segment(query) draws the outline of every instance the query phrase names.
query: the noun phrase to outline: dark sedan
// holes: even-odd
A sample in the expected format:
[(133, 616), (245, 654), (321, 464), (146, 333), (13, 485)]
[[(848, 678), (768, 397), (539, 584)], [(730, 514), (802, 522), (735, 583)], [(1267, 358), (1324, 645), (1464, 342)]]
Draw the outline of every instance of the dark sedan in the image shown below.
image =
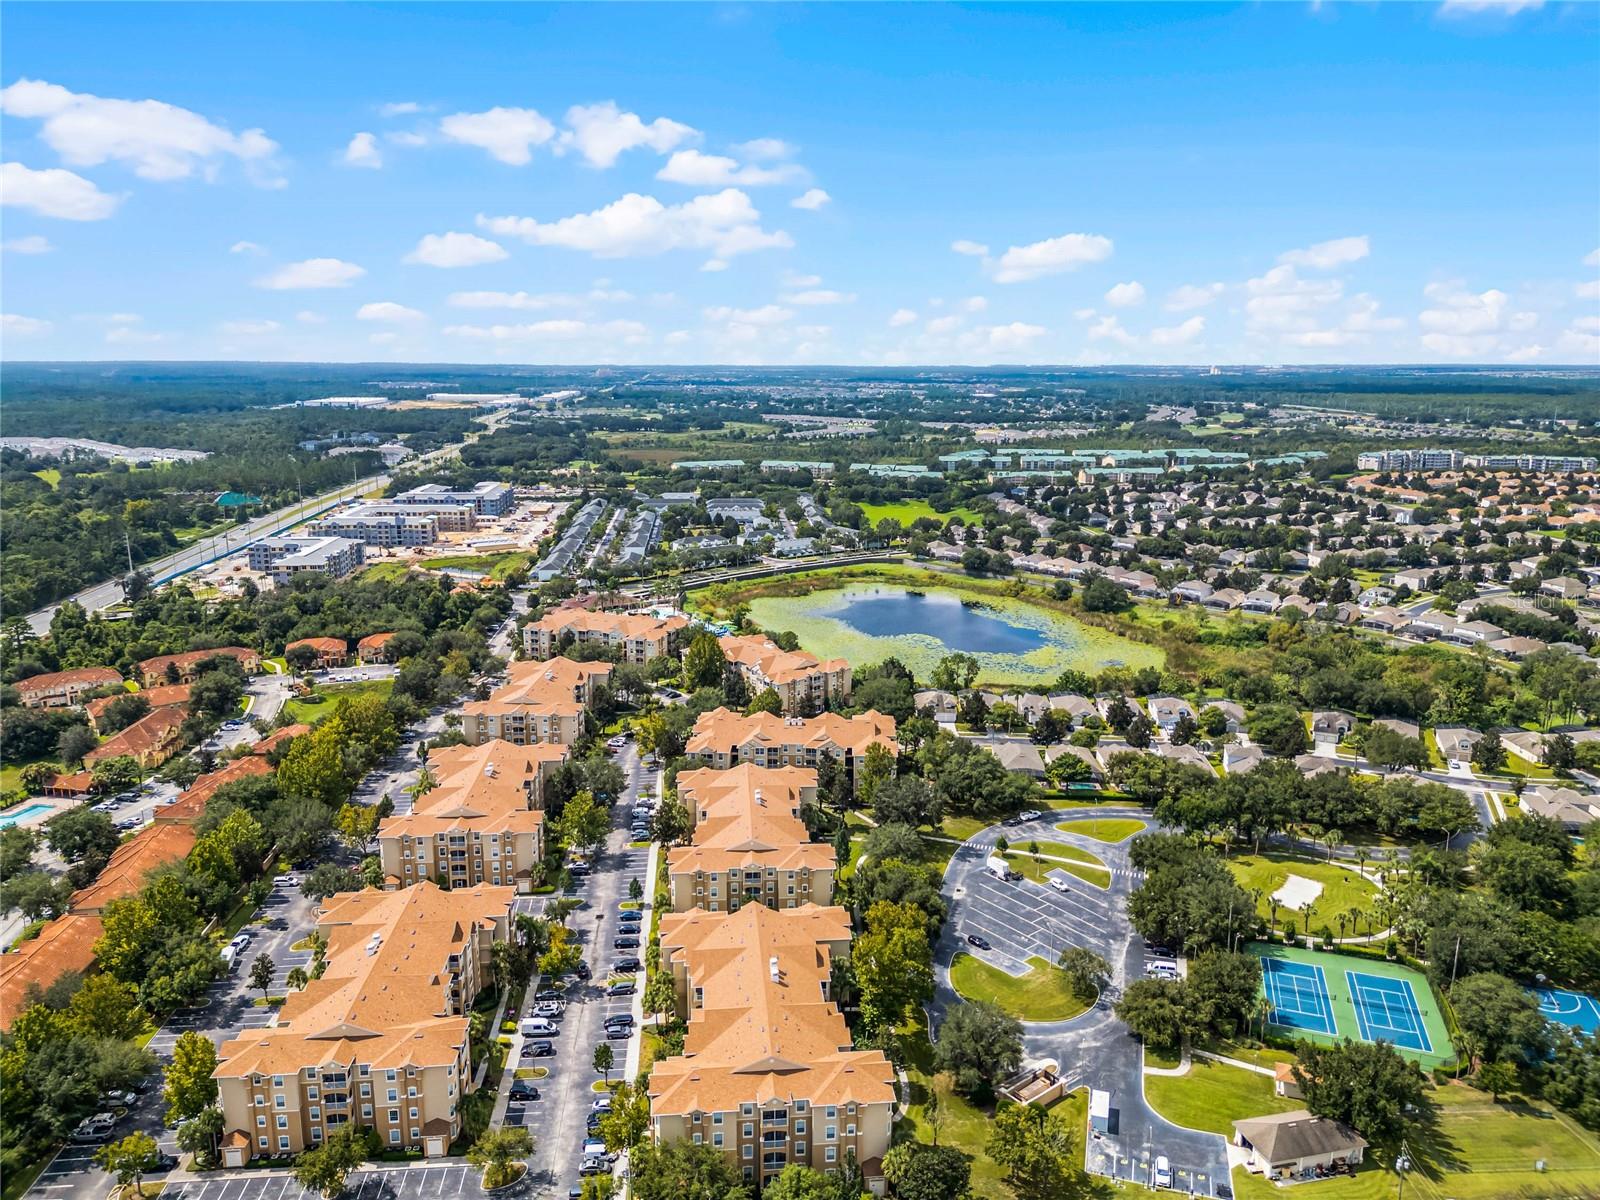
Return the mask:
[(992, 949), (991, 943), (985, 938), (977, 934), (968, 934), (966, 940), (968, 944), (983, 950), (988, 950)]

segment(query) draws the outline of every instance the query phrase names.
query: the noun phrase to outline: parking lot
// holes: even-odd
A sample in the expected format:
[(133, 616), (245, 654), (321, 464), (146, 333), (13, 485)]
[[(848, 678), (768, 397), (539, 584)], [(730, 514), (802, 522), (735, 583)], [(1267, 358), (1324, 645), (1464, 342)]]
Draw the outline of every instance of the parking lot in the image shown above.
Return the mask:
[[(360, 1170), (350, 1173), (343, 1200), (428, 1200), (478, 1193), (478, 1172), (470, 1166), (455, 1164), (431, 1166), (419, 1164)], [(170, 1184), (161, 1194), (169, 1200), (322, 1200), (318, 1193), (301, 1188), (286, 1171), (268, 1174), (229, 1173), (216, 1177)]]

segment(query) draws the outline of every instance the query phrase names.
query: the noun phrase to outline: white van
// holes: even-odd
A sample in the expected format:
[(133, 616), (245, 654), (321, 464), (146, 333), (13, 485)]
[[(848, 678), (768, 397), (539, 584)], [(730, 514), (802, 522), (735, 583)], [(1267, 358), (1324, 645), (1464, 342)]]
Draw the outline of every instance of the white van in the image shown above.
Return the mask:
[(230, 944), (221, 950), (221, 959), (226, 971), (231, 973), (235, 966), (240, 947), (235, 944)]
[(550, 1020), (543, 1018), (525, 1018), (520, 1022), (519, 1031), (523, 1037), (549, 1037), (559, 1033), (559, 1027)]

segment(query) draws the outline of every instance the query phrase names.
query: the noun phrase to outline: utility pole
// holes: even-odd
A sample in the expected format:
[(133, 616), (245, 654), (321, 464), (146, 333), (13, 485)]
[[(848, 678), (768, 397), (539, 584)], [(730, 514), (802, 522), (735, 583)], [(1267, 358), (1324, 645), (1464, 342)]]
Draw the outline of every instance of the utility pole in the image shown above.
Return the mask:
[(1394, 1163), (1395, 1169), (1399, 1177), (1399, 1185), (1397, 1195), (1397, 1200), (1403, 1200), (1404, 1194), (1404, 1183), (1406, 1171), (1410, 1169), (1411, 1163), (1409, 1147), (1403, 1139), (1401, 1146)]

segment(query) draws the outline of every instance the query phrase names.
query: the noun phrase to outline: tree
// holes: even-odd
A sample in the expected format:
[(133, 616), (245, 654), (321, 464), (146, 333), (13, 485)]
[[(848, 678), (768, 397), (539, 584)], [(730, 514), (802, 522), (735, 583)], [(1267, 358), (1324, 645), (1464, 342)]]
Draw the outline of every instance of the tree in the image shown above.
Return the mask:
[(75, 862), (92, 853), (108, 856), (119, 846), (120, 836), (111, 818), (87, 805), (80, 805), (57, 814), (44, 824), (45, 834), (51, 849), (69, 862)]
[(1341, 1120), (1375, 1143), (1394, 1144), (1401, 1136), (1408, 1109), (1422, 1106), (1424, 1078), (1419, 1067), (1400, 1056), (1390, 1044), (1345, 1040), (1328, 1048), (1300, 1042), (1295, 1049), (1299, 1060), (1292, 1072), (1304, 1095), (1307, 1109), (1315, 1115)]
[(56, 749), (57, 756), (66, 764), (81, 764), (84, 757), (98, 745), (98, 740), (90, 729), (84, 725), (72, 725), (60, 734)]
[(607, 1084), (609, 1084), (609, 1074), (614, 1065), (614, 1053), (610, 1042), (601, 1042), (595, 1046), (593, 1054), (593, 1065), (595, 1070), (602, 1073)]
[(632, 1152), (646, 1136), (650, 1126), (650, 1114), (647, 1088), (641, 1084), (624, 1082), (612, 1092), (612, 1109), (602, 1114), (599, 1125), (599, 1133), (611, 1153)]
[(6, 877), (0, 884), (0, 910), (17, 910), (29, 921), (60, 916), (68, 910), (74, 889), (69, 879), (41, 870), (31, 870)]
[(348, 802), (340, 807), (332, 825), (346, 845), (359, 852), (367, 847), (376, 833), (379, 821), (377, 808), (371, 806)]
[(263, 953), (254, 958), (250, 971), (249, 982), (251, 987), (262, 991), (265, 1000), (268, 996), (274, 969), (274, 962), (270, 955)]
[(857, 803), (864, 806), (873, 806), (876, 793), (881, 786), (895, 777), (897, 766), (895, 755), (881, 744), (874, 743), (869, 746), (860, 766), (857, 770), (855, 782)]
[(685, 1138), (660, 1142), (641, 1140), (630, 1157), (633, 1195), (639, 1200), (744, 1200), (749, 1194), (735, 1167), (721, 1150), (707, 1142), (697, 1144)]
[(287, 973), (286, 980), (286, 987), (293, 990), (303, 990), (309, 982), (309, 976), (304, 967), (296, 966)]
[(135, 786), (141, 780), (141, 769), (137, 761), (132, 756), (123, 755), (97, 761), (91, 772), (93, 789), (100, 794), (116, 792)]
[(892, 1147), (883, 1157), (882, 1164), (885, 1177), (900, 1200), (960, 1200), (969, 1194), (971, 1167), (967, 1156), (954, 1148), (908, 1141)]
[(1482, 1090), (1490, 1093), (1492, 1102), (1497, 1102), (1500, 1095), (1512, 1092), (1518, 1087), (1518, 1074), (1515, 1065), (1510, 1062), (1501, 1060), (1486, 1062), (1476, 1073), (1476, 1085)]
[(468, 1149), (466, 1156), (469, 1162), (481, 1170), (483, 1189), (491, 1190), (508, 1185), (520, 1175), (521, 1161), (531, 1157), (534, 1151), (534, 1139), (526, 1127), (517, 1125), (486, 1129)]
[(103, 973), (86, 977), (73, 996), (67, 1010), (68, 1021), (79, 1035), (87, 1037), (109, 1037), (127, 1040), (135, 1038), (144, 1029), (145, 1015), (139, 1004), (137, 990), (133, 985)]
[(961, 652), (957, 652), (941, 657), (932, 674), (932, 682), (935, 689), (953, 693), (964, 691), (971, 687), (979, 672), (981, 666), (973, 655)]
[(277, 769), (277, 783), (283, 794), (317, 800), (331, 811), (348, 799), (354, 789), (346, 769), (344, 750), (347, 733), (342, 720), (337, 714), (319, 724), (312, 732), (293, 739)]
[(727, 668), (727, 661), (718, 638), (709, 632), (701, 632), (693, 638), (683, 656), (683, 677), (687, 688), (691, 691), (704, 687), (712, 688), (721, 687)]
[(225, 1118), (221, 1108), (213, 1106), (206, 1108), (179, 1126), (176, 1139), (179, 1148), (195, 1156), (199, 1165), (215, 1165), (218, 1142), (224, 1130)]
[(1197, 740), (1199, 732), (1196, 720), (1187, 710), (1180, 713), (1169, 736), (1173, 745), (1188, 745)]
[(670, 971), (657, 971), (652, 974), (646, 985), (642, 998), (642, 1004), (645, 1010), (659, 1017), (674, 1011), (676, 1004), (676, 992)]
[(850, 952), (864, 1022), (870, 1027), (898, 1024), (912, 1007), (926, 1002), (933, 994), (932, 956), (926, 915), (915, 906), (882, 900), (872, 904), (866, 914), (866, 931), (857, 936)]
[(1471, 762), (1477, 770), (1487, 773), (1499, 773), (1505, 770), (1508, 755), (1501, 738), (1497, 731), (1489, 730), (1473, 746), (1471, 754)]
[(33, 857), (40, 844), (40, 836), (35, 829), (13, 825), (0, 831), (0, 881), (34, 868)]
[(756, 695), (746, 709), (746, 715), (755, 715), (761, 713), (776, 715), (782, 715), (782, 705), (781, 698), (774, 688), (768, 687)]
[(1112, 974), (1110, 966), (1103, 957), (1086, 947), (1070, 946), (1062, 951), (1058, 963), (1080, 997), (1100, 993), (1111, 980)]
[(1186, 984), (1177, 980), (1141, 979), (1130, 984), (1116, 1004), (1116, 1016), (1127, 1025), (1132, 1033), (1149, 1045), (1165, 1049), (1177, 1048), (1191, 1025)]
[(1540, 1012), (1536, 997), (1509, 978), (1492, 972), (1482, 972), (1459, 980), (1450, 991), (1451, 1004), (1462, 1032), (1473, 1039), (1483, 1060), (1492, 1062), (1524, 1053), (1542, 1054), (1547, 1045), (1546, 1022)]
[(821, 1172), (797, 1163), (790, 1163), (772, 1180), (763, 1186), (761, 1192), (762, 1200), (832, 1200), (833, 1190), (831, 1180)]
[(1033, 1105), (1007, 1104), (996, 1110), (986, 1145), (988, 1156), (1005, 1170), (1005, 1181), (1019, 1200), (1058, 1200), (1077, 1191), (1081, 1174), (1073, 1153), (1073, 1131), (1060, 1119)]
[(151, 710), (150, 701), (144, 696), (134, 693), (114, 698), (106, 706), (97, 719), (97, 725), (103, 733), (109, 735), (120, 731), (148, 714)]
[(1256, 1009), (1256, 1002), (1261, 993), (1261, 967), (1258, 959), (1251, 955), (1223, 950), (1209, 950), (1191, 959), (1186, 985), (1191, 1034), (1212, 1033), (1221, 1036), (1234, 1035), (1246, 1029)]
[(692, 830), (692, 818), (686, 806), (674, 797), (664, 800), (651, 819), (651, 836), (664, 845), (671, 846), (684, 840)]
[(1135, 714), (1124, 733), (1125, 739), (1129, 745), (1138, 749), (1148, 748), (1151, 744), (1155, 727), (1148, 717), (1140, 712)]
[(1310, 747), (1310, 741), (1304, 720), (1298, 711), (1285, 705), (1267, 704), (1259, 707), (1251, 717), (1248, 726), (1250, 738), (1269, 753), (1282, 757), (1291, 757), (1307, 752)]
[(558, 835), (570, 846), (578, 848), (592, 848), (604, 843), (610, 828), (610, 819), (607, 810), (597, 803), (592, 793), (582, 790), (567, 803), (555, 824)]
[(340, 1127), (326, 1138), (323, 1144), (301, 1154), (297, 1160), (293, 1172), (294, 1180), (308, 1191), (314, 1191), (331, 1200), (343, 1192), (348, 1173), (366, 1159), (368, 1148), (366, 1131), (354, 1122)]
[(975, 1001), (959, 1005), (950, 1010), (939, 1030), (939, 1039), (935, 1047), (935, 1060), (939, 1068), (953, 1075), (957, 1091), (976, 1099), (985, 1099), (992, 1094), (995, 1083), (1017, 1070), (1022, 1057), (1022, 1032), (1020, 1023), (989, 1002)]
[(942, 816), (942, 805), (940, 796), (927, 781), (917, 776), (908, 774), (886, 780), (878, 786), (872, 797), (873, 814), (879, 824), (902, 824), (914, 828), (920, 826), (937, 826)]
[(1105, 576), (1097, 575), (1083, 587), (1080, 597), (1080, 602), (1085, 612), (1121, 613), (1131, 609), (1133, 605), (1128, 591)]
[(330, 862), (325, 862), (318, 865), (303, 877), (301, 888), (303, 894), (310, 899), (319, 901), (336, 893), (362, 890), (361, 879), (351, 870)]
[(217, 1102), (218, 1086), (213, 1076), (218, 1064), (216, 1048), (211, 1040), (202, 1034), (190, 1030), (179, 1035), (173, 1047), (172, 1060), (166, 1071), (163, 1091), (167, 1122), (171, 1124), (194, 1117)]
[(155, 1166), (159, 1148), (155, 1138), (144, 1132), (134, 1132), (118, 1141), (101, 1146), (94, 1154), (95, 1162), (115, 1177), (122, 1188), (126, 1189), (131, 1186), (135, 1194), (141, 1194), (140, 1183), (143, 1174)]

